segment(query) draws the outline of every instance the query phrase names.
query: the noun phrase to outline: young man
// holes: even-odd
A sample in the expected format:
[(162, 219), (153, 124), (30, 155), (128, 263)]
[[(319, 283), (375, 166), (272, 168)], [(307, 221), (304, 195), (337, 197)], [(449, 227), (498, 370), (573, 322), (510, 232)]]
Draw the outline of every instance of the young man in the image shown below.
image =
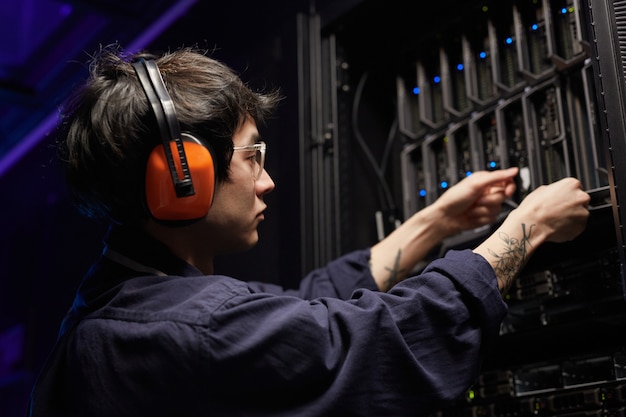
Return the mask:
[(257, 226), (264, 218), (264, 197), (275, 185), (263, 167), (266, 145), (261, 142), (257, 126), (270, 114), (279, 99), (277, 92), (253, 93), (229, 68), (192, 49), (181, 49), (158, 57), (145, 54), (123, 59), (120, 50), (105, 50), (92, 61), (90, 78), (67, 106), (60, 149), (69, 180), (80, 207), (89, 215), (110, 217), (112, 224), (101, 258), (89, 270), (61, 327), (58, 341), (32, 392), (31, 416), (405, 416), (426, 415), (463, 395), (477, 377), (483, 359), (507, 310), (502, 297), (534, 251), (545, 241), (566, 242), (581, 233), (587, 221), (589, 197), (576, 179), (568, 178), (535, 190), (507, 217), (495, 233), (473, 250), (450, 251), (415, 277), (408, 274), (443, 238), (496, 221), (503, 201), (512, 195), (517, 168), (473, 174), (448, 190), (435, 203), (416, 213), (385, 239), (370, 248), (349, 253), (303, 278), (299, 290), (284, 290), (274, 285), (242, 281), (214, 274), (213, 260), (218, 255), (248, 249), (258, 242)]

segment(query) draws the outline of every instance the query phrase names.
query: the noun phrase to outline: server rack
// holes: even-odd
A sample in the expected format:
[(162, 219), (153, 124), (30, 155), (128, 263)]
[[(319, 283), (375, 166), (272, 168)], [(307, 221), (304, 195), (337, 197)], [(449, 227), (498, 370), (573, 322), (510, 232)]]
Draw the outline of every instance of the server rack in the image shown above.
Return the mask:
[[(438, 411), (438, 416), (622, 416), (626, 414), (626, 305), (623, 280), (625, 263), (623, 214), (626, 189), (626, 82), (623, 66), (626, 42), (626, 2), (602, 0), (550, 0), (470, 1), (452, 0), (422, 4), (374, 0), (350, 3), (340, 12), (326, 13), (322, 10), (300, 19), (306, 31), (300, 50), (309, 52), (301, 63), (304, 96), (314, 95), (329, 108), (302, 106), (303, 179), (316, 175), (305, 166), (323, 161), (324, 194), (332, 190), (336, 208), (317, 218), (326, 238), (315, 241), (327, 249), (323, 252), (306, 240), (317, 234), (313, 228), (303, 230), (303, 264), (312, 268), (346, 251), (374, 243), (404, 219), (432, 203), (446, 189), (474, 171), (519, 166), (518, 191), (503, 207), (502, 218), (534, 189), (567, 176), (577, 176), (592, 198), (590, 222), (585, 233), (570, 243), (543, 246), (533, 258), (506, 298), (510, 311), (501, 328), (500, 338), (474, 387), (453, 407)], [(446, 240), (432, 256), (440, 256), (448, 249), (471, 247), (493, 230), (483, 227)], [(305, 200), (320, 202), (326, 198), (322, 193), (304, 192)]]

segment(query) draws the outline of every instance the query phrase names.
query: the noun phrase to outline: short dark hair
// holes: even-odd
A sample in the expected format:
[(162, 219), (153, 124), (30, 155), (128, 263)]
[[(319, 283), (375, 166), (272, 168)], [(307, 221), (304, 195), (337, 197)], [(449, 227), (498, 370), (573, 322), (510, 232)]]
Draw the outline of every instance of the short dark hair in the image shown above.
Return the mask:
[(182, 131), (190, 132), (209, 143), (215, 154), (218, 183), (228, 179), (228, 168), (232, 154), (232, 136), (248, 117), (252, 117), (259, 126), (272, 114), (281, 96), (277, 89), (265, 93), (252, 91), (231, 68), (194, 47), (187, 47), (165, 53), (159, 56), (143, 52), (127, 56), (118, 44), (100, 49), (89, 61), (89, 76), (83, 85), (72, 94), (62, 112), (62, 122), (59, 127), (58, 151), (65, 170), (67, 182), (80, 211), (90, 218), (108, 218), (121, 223), (140, 222), (148, 218), (144, 191), (145, 167), (149, 153), (161, 142), (156, 121), (131, 63), (138, 58), (155, 59), (174, 104)]

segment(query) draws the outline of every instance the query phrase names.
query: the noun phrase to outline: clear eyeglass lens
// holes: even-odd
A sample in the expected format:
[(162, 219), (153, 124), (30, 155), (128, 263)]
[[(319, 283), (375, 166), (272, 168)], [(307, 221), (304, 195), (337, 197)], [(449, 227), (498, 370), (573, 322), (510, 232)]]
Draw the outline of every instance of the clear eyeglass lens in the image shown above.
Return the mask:
[(256, 168), (257, 170), (255, 174), (255, 179), (258, 179), (261, 175), (263, 171), (264, 167), (266, 147), (266, 143), (262, 142), (256, 145), (258, 145), (258, 146), (256, 150), (256, 163), (257, 161)]
[(237, 147), (233, 147), (233, 151), (255, 151), (255, 161), (252, 174), (254, 179), (257, 180), (261, 175), (263, 171), (264, 167), (266, 148), (265, 142), (260, 142), (253, 145)]

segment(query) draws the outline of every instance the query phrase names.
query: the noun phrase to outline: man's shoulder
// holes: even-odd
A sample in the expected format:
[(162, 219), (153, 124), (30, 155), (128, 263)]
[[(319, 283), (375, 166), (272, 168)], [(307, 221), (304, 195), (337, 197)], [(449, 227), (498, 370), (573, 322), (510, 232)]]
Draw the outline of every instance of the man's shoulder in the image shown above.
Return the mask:
[(141, 276), (127, 280), (120, 284), (112, 297), (108, 299), (106, 303), (89, 313), (84, 319), (97, 320), (113, 320), (122, 321), (121, 326), (125, 323), (170, 321), (195, 325), (206, 325), (213, 312), (230, 300), (236, 297), (246, 296), (250, 292), (245, 282), (230, 277), (217, 275), (207, 276)]

